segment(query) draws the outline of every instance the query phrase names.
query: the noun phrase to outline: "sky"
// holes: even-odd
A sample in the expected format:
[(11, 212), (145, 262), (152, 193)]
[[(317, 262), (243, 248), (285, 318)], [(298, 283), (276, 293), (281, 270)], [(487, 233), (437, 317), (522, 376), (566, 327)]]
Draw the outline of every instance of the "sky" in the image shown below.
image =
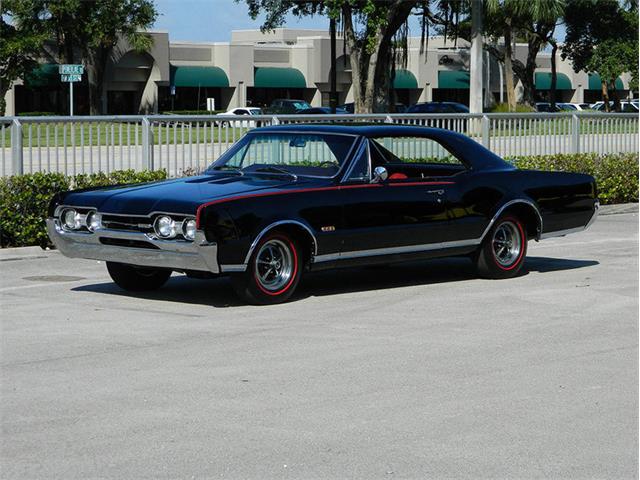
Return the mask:
[[(263, 19), (252, 20), (249, 16), (245, 2), (237, 3), (233, 0), (155, 0), (159, 16), (154, 27), (155, 30), (167, 30), (171, 41), (230, 41), (232, 30), (260, 28)], [(301, 19), (291, 16), (287, 21), (287, 27), (294, 28), (324, 28), (328, 29), (328, 21), (326, 17), (313, 17)]]
[[(153, 30), (163, 30), (169, 32), (170, 41), (225, 42), (230, 41), (232, 30), (251, 29), (256, 29), (260, 27), (264, 18), (253, 20), (249, 17), (247, 8), (244, 0), (238, 3), (234, 0), (154, 0), (159, 14)], [(292, 28), (328, 29), (328, 19), (322, 16), (298, 18), (291, 15), (287, 18), (286, 27)], [(416, 17), (410, 20), (410, 36), (420, 36), (419, 19)], [(562, 41), (564, 37), (564, 26), (559, 26), (556, 36)]]

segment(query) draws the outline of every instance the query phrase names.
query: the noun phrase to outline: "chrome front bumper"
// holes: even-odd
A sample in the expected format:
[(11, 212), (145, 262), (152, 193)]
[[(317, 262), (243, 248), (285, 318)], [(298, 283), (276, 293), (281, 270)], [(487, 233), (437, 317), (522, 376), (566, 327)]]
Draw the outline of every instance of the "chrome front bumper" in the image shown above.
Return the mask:
[[(220, 273), (217, 257), (217, 244), (206, 240), (204, 232), (197, 230), (194, 242), (175, 240), (159, 240), (141, 232), (102, 229), (98, 229), (94, 233), (86, 232), (70, 232), (62, 229), (57, 219), (48, 218), (46, 222), (49, 237), (60, 252), (68, 257), (110, 261), (141, 266), (158, 267), (179, 270), (190, 270)], [(100, 239), (141, 241), (150, 244), (153, 248), (139, 248), (104, 244)]]

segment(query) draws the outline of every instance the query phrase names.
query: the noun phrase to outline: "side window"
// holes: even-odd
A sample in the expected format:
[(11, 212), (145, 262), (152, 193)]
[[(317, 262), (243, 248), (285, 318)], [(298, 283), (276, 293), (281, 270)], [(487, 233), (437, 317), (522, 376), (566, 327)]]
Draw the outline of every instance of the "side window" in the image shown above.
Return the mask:
[(461, 162), (438, 142), (432, 139), (423, 137), (383, 137), (372, 139), (376, 143), (380, 151), (386, 158), (388, 163), (425, 164), (440, 164), (458, 166), (465, 166)]
[(371, 178), (368, 146), (368, 142), (364, 141), (358, 148), (353, 166), (347, 177), (346, 181), (367, 181)]

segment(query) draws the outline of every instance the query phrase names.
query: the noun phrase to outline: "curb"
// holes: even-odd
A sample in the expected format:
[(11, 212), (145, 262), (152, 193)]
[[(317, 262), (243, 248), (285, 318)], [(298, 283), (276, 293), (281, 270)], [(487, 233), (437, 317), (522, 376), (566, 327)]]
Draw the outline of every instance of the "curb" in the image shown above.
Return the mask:
[(599, 210), (599, 215), (608, 215), (619, 214), (634, 213), (638, 213), (639, 209), (639, 203), (628, 203), (624, 204), (602, 205)]

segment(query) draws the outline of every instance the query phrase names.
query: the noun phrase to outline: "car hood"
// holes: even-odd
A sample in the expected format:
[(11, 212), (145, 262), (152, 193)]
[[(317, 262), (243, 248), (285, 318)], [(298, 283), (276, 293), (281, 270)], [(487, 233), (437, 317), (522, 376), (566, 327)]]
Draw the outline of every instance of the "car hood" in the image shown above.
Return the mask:
[(288, 186), (306, 184), (304, 180), (294, 181), (286, 177), (274, 175), (230, 175), (226, 173), (217, 173), (210, 175), (206, 175), (135, 185), (116, 186), (80, 191), (72, 191), (66, 194), (61, 203), (73, 206), (95, 208), (102, 213), (117, 213), (135, 215), (147, 215), (153, 212), (195, 214), (199, 205), (214, 200), (243, 195), (264, 190), (279, 190)]

